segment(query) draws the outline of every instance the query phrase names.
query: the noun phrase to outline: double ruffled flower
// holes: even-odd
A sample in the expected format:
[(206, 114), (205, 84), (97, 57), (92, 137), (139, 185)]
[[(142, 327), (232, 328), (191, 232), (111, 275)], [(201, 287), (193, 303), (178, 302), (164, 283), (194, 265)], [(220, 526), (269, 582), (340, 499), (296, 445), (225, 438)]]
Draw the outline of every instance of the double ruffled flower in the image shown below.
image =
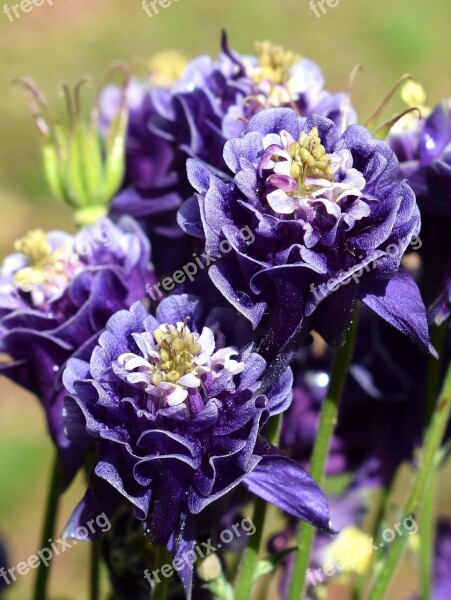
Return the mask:
[(0, 351), (8, 356), (8, 361), (0, 363), (0, 372), (38, 396), (44, 407), (51, 435), (59, 451), (65, 482), (69, 481), (84, 458), (81, 447), (75, 449), (63, 433), (62, 410), (65, 391), (61, 379), (61, 373), (70, 356), (89, 357), (99, 335), (111, 315), (145, 297), (145, 285), (154, 283), (155, 279), (151, 265), (149, 244), (138, 226), (132, 219), (124, 217), (116, 224), (104, 217), (94, 226), (86, 228), (75, 236), (59, 231), (46, 232), (33, 230), (16, 243), (16, 253), (5, 258), (0, 277)]
[[(284, 456), (263, 437), (262, 430), (270, 417), (285, 410), (291, 401), (292, 373), (287, 368), (277, 382), (263, 394), (259, 390), (266, 363), (249, 342), (251, 329), (245, 320), (239, 320), (231, 308), (217, 308), (207, 314), (197, 296), (182, 295), (168, 297), (160, 303), (154, 316), (148, 314), (141, 303), (135, 303), (129, 311), (121, 311), (111, 318), (90, 360), (70, 359), (64, 374), (64, 381), (69, 393), (65, 403), (65, 421), (68, 437), (79, 443), (96, 442), (96, 457), (88, 492), (67, 525), (66, 536), (77, 537), (77, 527), (104, 511), (111, 516), (125, 500), (132, 504), (137, 517), (143, 522), (148, 537), (154, 546), (166, 545), (175, 558), (182, 558), (195, 544), (195, 518), (214, 502), (222, 500), (241, 483), (249, 490), (291, 514), (323, 529), (329, 529), (329, 511), (325, 497), (305, 470)], [(182, 561), (179, 573), (189, 596), (192, 583), (192, 566)]]
[[(269, 109), (259, 113), (251, 120), (242, 136), (228, 141), (224, 148), (224, 159), (228, 168), (226, 176), (220, 176), (199, 161), (190, 160), (187, 167), (190, 180), (198, 194), (183, 205), (179, 213), (179, 222), (187, 233), (204, 239), (206, 252), (220, 257), (209, 269), (209, 276), (223, 296), (257, 327), (270, 312), (271, 328), (266, 345), (278, 346), (296, 330), (304, 334), (314, 328), (332, 345), (338, 344), (350, 321), (355, 300), (359, 299), (392, 325), (427, 349), (429, 340), (425, 309), (416, 284), (408, 272), (399, 267), (405, 250), (420, 230), (420, 217), (414, 194), (407, 183), (397, 181), (399, 167), (394, 153), (385, 142), (375, 140), (365, 128), (353, 124), (342, 134), (332, 121), (316, 114), (301, 120), (292, 109)], [(246, 245), (240, 238), (239, 230), (246, 225), (254, 232), (255, 242)], [(220, 251), (227, 243), (232, 250), (225, 254)]]
[[(129, 184), (113, 202), (113, 212), (146, 218), (151, 229), (173, 237), (177, 232), (171, 227), (170, 212), (190, 195), (190, 187), (186, 178), (185, 163), (187, 157), (195, 157), (220, 170), (226, 168), (223, 158), (223, 147), (226, 140), (243, 132), (246, 121), (263, 109), (276, 106), (295, 106), (299, 114), (305, 116), (314, 112), (325, 115), (340, 124), (345, 113), (351, 122), (355, 122), (355, 114), (344, 93), (331, 94), (324, 89), (324, 75), (314, 62), (266, 42), (256, 45), (257, 56), (243, 56), (230, 50), (224, 34), (222, 42), (222, 51), (217, 61), (207, 56), (201, 56), (188, 63), (175, 80), (152, 76), (153, 85), (145, 87), (133, 82), (128, 92), (130, 115), (127, 143), (127, 167), (126, 180)], [(110, 88), (103, 97), (103, 111), (105, 115), (114, 115), (121, 91)], [(180, 59), (168, 53), (157, 58), (159, 70), (169, 69), (173, 61), (180, 66)]]
[(427, 118), (421, 122), (408, 120), (406, 124), (388, 139), (400, 159), (402, 168), (417, 197), (423, 220), (421, 254), (424, 264), (428, 266), (422, 275), (422, 292), (428, 304), (432, 303), (429, 312), (430, 321), (438, 325), (448, 320), (451, 313), (451, 248), (449, 238), (449, 229), (451, 225), (451, 99), (444, 100), (432, 111), (426, 112)]

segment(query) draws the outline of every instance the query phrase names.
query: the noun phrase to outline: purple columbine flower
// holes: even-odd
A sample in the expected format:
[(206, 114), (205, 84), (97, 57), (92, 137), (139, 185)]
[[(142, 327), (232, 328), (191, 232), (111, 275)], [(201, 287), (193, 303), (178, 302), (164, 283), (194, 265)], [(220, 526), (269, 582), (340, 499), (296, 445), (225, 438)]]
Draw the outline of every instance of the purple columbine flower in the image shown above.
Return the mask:
[[(227, 37), (223, 35), (221, 53), (217, 61), (203, 54), (189, 63), (170, 86), (171, 79), (153, 76), (154, 86), (144, 86), (134, 81), (129, 89), (130, 119), (127, 146), (127, 178), (129, 185), (114, 199), (112, 212), (145, 218), (151, 228), (157, 227), (164, 235), (175, 235), (177, 230), (171, 228), (170, 214), (190, 193), (185, 167), (186, 157), (195, 157), (220, 170), (226, 168), (223, 158), (223, 147), (226, 140), (241, 134), (245, 128), (245, 122), (264, 108), (279, 106), (295, 106), (299, 114), (305, 116), (314, 112), (325, 115), (340, 124), (346, 112), (348, 122), (355, 122), (355, 113), (348, 105), (348, 98), (344, 93), (332, 94), (324, 90), (324, 75), (315, 63), (267, 42), (256, 44), (256, 56), (243, 56), (228, 49)], [(104, 115), (114, 115), (120, 98), (120, 89), (109, 89), (103, 97)], [(171, 53), (164, 53), (158, 60), (159, 72), (166, 70), (174, 61)], [(180, 66), (180, 57), (174, 60)]]
[(409, 80), (403, 87), (401, 93), (403, 99), (409, 107), (418, 107), (423, 119), (419, 119), (417, 115), (412, 113), (405, 116), (393, 126), (387, 140), (395, 152), (400, 162), (402, 176), (407, 177), (416, 195), (421, 208), (436, 214), (451, 214), (451, 205), (449, 201), (449, 191), (451, 184), (451, 177), (449, 173), (451, 161), (451, 99), (444, 99), (432, 110), (425, 106), (426, 95), (421, 85)]
[(241, 134), (245, 128), (245, 123), (261, 110), (273, 107), (295, 107), (299, 115), (306, 116), (314, 112), (325, 115), (341, 125), (344, 114), (349, 122), (355, 122), (356, 117), (353, 109), (348, 106), (348, 99), (345, 93), (332, 94), (324, 90), (324, 77), (318, 66), (310, 60), (268, 42), (256, 43), (256, 56), (245, 56), (232, 51), (228, 45), (227, 36), (222, 34), (222, 51), (217, 61), (203, 55), (190, 62), (182, 75), (169, 91), (155, 94), (155, 103), (161, 118), (153, 120), (152, 128), (185, 152), (189, 156), (200, 159), (218, 169), (224, 169), (222, 149), (226, 140)]
[(265, 108), (294, 107), (300, 116), (306, 116), (315, 113), (328, 117), (339, 126), (345, 121), (355, 123), (356, 119), (355, 111), (349, 104), (349, 99), (346, 93), (330, 93), (324, 89), (325, 81), (324, 75), (318, 65), (309, 59), (267, 41), (255, 43), (256, 56), (241, 55), (229, 49), (225, 35), (223, 41), (223, 56), (228, 58), (240, 66), (240, 81), (248, 81), (249, 90), (246, 97), (237, 99), (235, 105), (229, 107), (222, 123), (222, 131), (227, 138), (236, 137), (244, 131), (246, 121)]
[[(405, 250), (420, 229), (420, 217), (413, 192), (405, 181), (397, 182), (399, 167), (393, 152), (385, 142), (374, 139), (365, 128), (352, 124), (342, 135), (332, 121), (316, 114), (301, 120), (292, 109), (269, 109), (259, 113), (250, 121), (243, 136), (229, 140), (224, 147), (224, 159), (228, 166), (227, 178), (219, 176), (199, 161), (190, 160), (187, 167), (190, 180), (198, 194), (184, 204), (179, 213), (179, 223), (188, 233), (205, 239), (205, 248), (210, 254), (221, 257), (209, 270), (209, 276), (223, 296), (257, 327), (265, 315), (269, 314), (271, 325), (268, 344), (278, 345), (295, 331), (304, 333), (314, 328), (332, 345), (339, 342), (350, 321), (355, 300), (359, 299), (384, 319), (422, 346), (428, 348), (429, 338), (425, 309), (414, 279), (399, 265)], [(237, 233), (245, 225), (255, 233), (255, 242), (245, 246)]]
[[(92, 355), (90, 363), (78, 359), (70, 360), (64, 374), (64, 382), (70, 394), (65, 401), (65, 421), (68, 437), (80, 443), (96, 440), (97, 449), (92, 478), (86, 495), (66, 527), (66, 536), (77, 537), (77, 528), (100, 511), (111, 515), (125, 499), (134, 506), (136, 516), (143, 521), (148, 538), (156, 546), (165, 544), (176, 558), (181, 558), (195, 545), (194, 517), (243, 483), (247, 489), (291, 514), (324, 529), (329, 529), (329, 513), (327, 503), (321, 491), (305, 470), (282, 454), (263, 438), (262, 429), (270, 417), (285, 410), (291, 401), (292, 373), (287, 368), (276, 383), (263, 394), (258, 391), (267, 364), (249, 342), (250, 328), (246, 321), (240, 322), (231, 308), (217, 308), (205, 315), (200, 299), (191, 295), (170, 296), (160, 303), (154, 316), (148, 314), (141, 303), (137, 303), (128, 311), (121, 311), (111, 318)], [(191, 589), (192, 566), (182, 562), (179, 572), (189, 597)]]
[(44, 407), (52, 439), (59, 449), (64, 480), (67, 484), (84, 458), (81, 447), (75, 449), (64, 434), (62, 422), (62, 408), (65, 391), (61, 379), (61, 371), (70, 356), (87, 357), (110, 316), (122, 308), (128, 307), (137, 300), (145, 298), (145, 286), (156, 282), (150, 262), (150, 251), (148, 242), (137, 224), (130, 217), (124, 217), (116, 224), (104, 217), (96, 225), (84, 229), (74, 236), (60, 231), (45, 233), (41, 230), (33, 230), (15, 243), (16, 253), (5, 258), (0, 275), (0, 351), (8, 355), (9, 360), (0, 364), (0, 372), (37, 395)]
[[(390, 136), (389, 141), (401, 161), (401, 167), (416, 195), (423, 221), (421, 257), (424, 265), (428, 265), (422, 274), (421, 290), (427, 304), (432, 304), (429, 313), (429, 319), (439, 325), (448, 319), (451, 312), (450, 296), (451, 286), (451, 248), (449, 240), (449, 231), (451, 221), (451, 99), (441, 101), (433, 111), (421, 109), (427, 118), (420, 122), (411, 118), (401, 121)], [(418, 98), (418, 91), (414, 99), (424, 101), (424, 94)]]
[(420, 205), (427, 204), (427, 210), (436, 214), (451, 214), (451, 204), (449, 200), (449, 191), (451, 187), (451, 100), (447, 100), (440, 103), (426, 120), (422, 128), (418, 147), (417, 160), (412, 166), (412, 170), (408, 178), (410, 183), (416, 194)]

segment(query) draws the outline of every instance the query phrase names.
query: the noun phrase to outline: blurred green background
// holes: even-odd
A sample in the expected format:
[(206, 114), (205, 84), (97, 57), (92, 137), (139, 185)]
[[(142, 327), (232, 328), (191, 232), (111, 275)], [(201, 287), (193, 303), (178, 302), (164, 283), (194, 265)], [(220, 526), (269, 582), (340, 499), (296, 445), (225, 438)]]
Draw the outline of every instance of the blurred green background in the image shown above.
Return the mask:
[[(409, 72), (426, 87), (430, 106), (451, 92), (451, 38), (449, 34), (451, 7), (449, 0), (414, 2), (410, 0), (340, 0), (336, 8), (327, 8), (327, 13), (319, 18), (309, 9), (307, 0), (179, 0), (150, 19), (141, 7), (141, 0), (54, 0), (52, 5), (47, 1), (10, 22), (4, 13), (0, 12), (0, 149), (1, 257), (9, 252), (13, 242), (31, 227), (73, 229), (69, 211), (49, 196), (42, 176), (40, 151), (35, 127), (21, 95), (9, 85), (16, 76), (31, 74), (45, 92), (52, 106), (63, 107), (58, 91), (62, 81), (72, 85), (84, 75), (91, 75), (99, 82), (106, 67), (116, 58), (125, 59), (142, 73), (154, 52), (175, 48), (190, 57), (200, 53), (217, 54), (221, 29), (226, 27), (232, 47), (242, 52), (252, 52), (254, 40), (268, 39), (318, 62), (325, 73), (328, 90), (346, 90), (349, 73), (356, 64), (364, 66), (355, 89), (354, 102), (362, 119), (370, 114), (400, 75)], [(10, 543), (12, 565), (36, 552), (51, 451), (42, 416), (35, 400), (5, 380), (0, 380), (0, 531)], [(87, 595), (83, 570), (86, 566), (86, 549), (81, 545), (57, 559), (52, 577), (51, 596), (54, 600), (68, 598), (83, 600)], [(81, 493), (83, 481), (77, 481), (64, 500), (60, 522), (61, 527)], [(33, 578), (31, 573), (10, 590), (10, 600), (29, 599)], [(406, 568), (398, 584), (402, 594), (394, 591), (393, 600), (406, 596), (415, 584)], [(387, 117), (401, 107), (400, 102), (394, 102), (387, 112)], [(333, 595), (334, 599), (341, 597), (338, 589)]]

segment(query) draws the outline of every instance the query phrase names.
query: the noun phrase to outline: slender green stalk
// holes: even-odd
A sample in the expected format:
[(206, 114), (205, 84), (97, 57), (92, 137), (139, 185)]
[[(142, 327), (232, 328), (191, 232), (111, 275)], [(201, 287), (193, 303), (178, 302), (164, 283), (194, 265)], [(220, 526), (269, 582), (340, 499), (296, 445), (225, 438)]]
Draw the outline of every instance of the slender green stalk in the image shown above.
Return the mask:
[[(421, 455), (419, 469), (410, 494), (405, 505), (403, 512), (405, 516), (416, 515), (424, 496), (432, 472), (435, 467), (434, 462), (436, 454), (440, 447), (449, 417), (451, 404), (451, 365), (450, 365), (429, 426), (426, 433)], [(369, 593), (368, 600), (382, 600), (387, 592), (400, 560), (408, 536), (403, 535), (395, 538), (390, 547), (386, 560), (374, 581), (373, 586)]]
[(99, 600), (100, 594), (100, 585), (99, 581), (100, 571), (100, 549), (98, 541), (91, 542), (90, 570), (90, 600)]
[[(344, 344), (336, 353), (332, 367), (330, 384), (326, 400), (323, 403), (319, 426), (311, 460), (310, 474), (321, 487), (323, 482), (325, 466), (331, 440), (337, 420), (339, 405), (354, 346), (357, 328), (358, 312), (356, 306), (352, 323)], [(288, 600), (300, 600), (303, 593), (305, 581), (305, 575), (308, 567), (315, 529), (305, 522), (301, 522), (299, 526), (297, 542), (298, 549), (296, 555), (289, 591)]]
[[(395, 478), (394, 475), (389, 482), (383, 487), (376, 518), (375, 519), (371, 534), (371, 539), (379, 539), (380, 537), (383, 526), (383, 522), (387, 507), (388, 501), (391, 495)], [(352, 600), (359, 600), (367, 587), (369, 583), (369, 578), (371, 575), (371, 569), (369, 568), (367, 572), (360, 575), (357, 579), (357, 581), (352, 593)]]
[(421, 600), (431, 600), (432, 564), (433, 551), (435, 535), (434, 534), (435, 525), (434, 518), (435, 480), (434, 473), (432, 473), (425, 494), (422, 510), (422, 514), (420, 526), (420, 578)]
[[(56, 453), (52, 468), (44, 520), (40, 542), (40, 549), (49, 547), (49, 540), (53, 539), (59, 504), (60, 481), (58, 457)], [(46, 590), (52, 562), (47, 566), (41, 561), (37, 570), (35, 586), (33, 596), (33, 600), (46, 600), (47, 595)]]
[[(152, 600), (166, 600), (168, 587), (168, 577), (162, 577), (160, 581), (153, 590)], [(157, 569), (161, 569), (167, 564), (171, 564), (172, 559), (170, 554), (165, 547), (159, 547), (157, 555)]]
[[(249, 538), (248, 545), (245, 550), (238, 570), (238, 574), (235, 589), (235, 600), (248, 600), (251, 598), (254, 581), (255, 572), (258, 564), (260, 548), (262, 540), (267, 510), (267, 502), (257, 497), (254, 505), (253, 520), (255, 531), (254, 535)], [(279, 414), (270, 420), (267, 431), (267, 439), (272, 443), (277, 445), (282, 421)]]
[[(435, 486), (435, 478), (434, 473), (431, 473), (431, 477), (426, 489), (422, 510), (422, 514), (420, 530), (420, 576), (421, 600), (430, 600), (431, 596), (432, 566), (432, 560), (435, 537), (434, 508)], [(439, 391), (441, 370), (442, 364), (430, 355), (428, 367), (427, 392), (426, 417), (426, 423), (428, 426), (434, 412), (434, 407)], [(446, 327), (434, 327), (431, 332), (431, 342), (439, 354), (441, 354), (446, 334)]]
[[(432, 356), (430, 356), (428, 366), (427, 389), (426, 414), (426, 422), (428, 425), (434, 412), (436, 399), (440, 389), (440, 381), (442, 366), (443, 366), (441, 361), (437, 360)], [(431, 330), (431, 342), (440, 356), (445, 340), (447, 329), (447, 325), (439, 327), (434, 326)]]
[(267, 504), (264, 500), (257, 498), (254, 505), (253, 520), (256, 529), (256, 533), (249, 538), (249, 542), (244, 552), (240, 567), (239, 568), (236, 589), (235, 600), (250, 600), (254, 583), (254, 576), (258, 563), (259, 555), (267, 509)]

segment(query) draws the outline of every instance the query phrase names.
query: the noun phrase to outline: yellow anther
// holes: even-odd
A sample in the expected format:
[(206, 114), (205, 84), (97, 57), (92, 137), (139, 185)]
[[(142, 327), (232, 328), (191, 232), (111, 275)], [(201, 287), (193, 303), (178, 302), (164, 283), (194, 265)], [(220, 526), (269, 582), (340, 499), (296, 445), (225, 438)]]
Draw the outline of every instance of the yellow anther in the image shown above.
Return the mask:
[(313, 187), (305, 185), (306, 178), (314, 178), (325, 179), (329, 181), (333, 181), (333, 174), (331, 166), (331, 159), (321, 142), (317, 128), (315, 126), (309, 133), (301, 132), (299, 141), (292, 144), (288, 147), (288, 152), (293, 161), (290, 168), (291, 176), (298, 182), (298, 190), (294, 192), (294, 196), (299, 197), (306, 197)]
[(17, 271), (14, 276), (15, 285), (24, 291), (29, 292), (36, 286), (51, 283), (54, 275), (63, 275), (68, 263), (61, 260), (61, 252), (57, 251), (53, 252), (51, 245), (45, 233), (40, 228), (29, 232), (22, 238), (18, 240), (14, 243), (15, 250), (22, 253), (26, 256), (28, 264), (23, 268)]
[(286, 51), (282, 47), (274, 45), (268, 41), (258, 42), (255, 45), (260, 67), (254, 75), (254, 82), (259, 83), (266, 80), (275, 85), (281, 85), (287, 83), (291, 76), (291, 68), (297, 64), (301, 60), (300, 56), (290, 51)]
[(52, 248), (44, 231), (37, 229), (29, 232), (23, 237), (14, 243), (14, 247), (16, 251), (25, 254), (29, 262), (30, 266), (37, 267), (43, 267), (51, 258), (52, 252)]
[(176, 51), (168, 51), (166, 52), (157, 53), (150, 61), (151, 78), (153, 84), (160, 87), (168, 87), (175, 83), (181, 76), (187, 64), (187, 60), (184, 55)]
[(171, 325), (162, 326), (155, 330), (153, 334), (156, 342), (160, 347), (159, 363), (154, 366), (154, 371), (151, 378), (155, 386), (164, 381), (174, 383), (178, 381), (183, 376), (194, 371), (195, 369), (194, 357), (199, 355), (202, 349), (201, 345), (194, 341), (194, 335), (188, 330), (186, 320), (180, 330)]

